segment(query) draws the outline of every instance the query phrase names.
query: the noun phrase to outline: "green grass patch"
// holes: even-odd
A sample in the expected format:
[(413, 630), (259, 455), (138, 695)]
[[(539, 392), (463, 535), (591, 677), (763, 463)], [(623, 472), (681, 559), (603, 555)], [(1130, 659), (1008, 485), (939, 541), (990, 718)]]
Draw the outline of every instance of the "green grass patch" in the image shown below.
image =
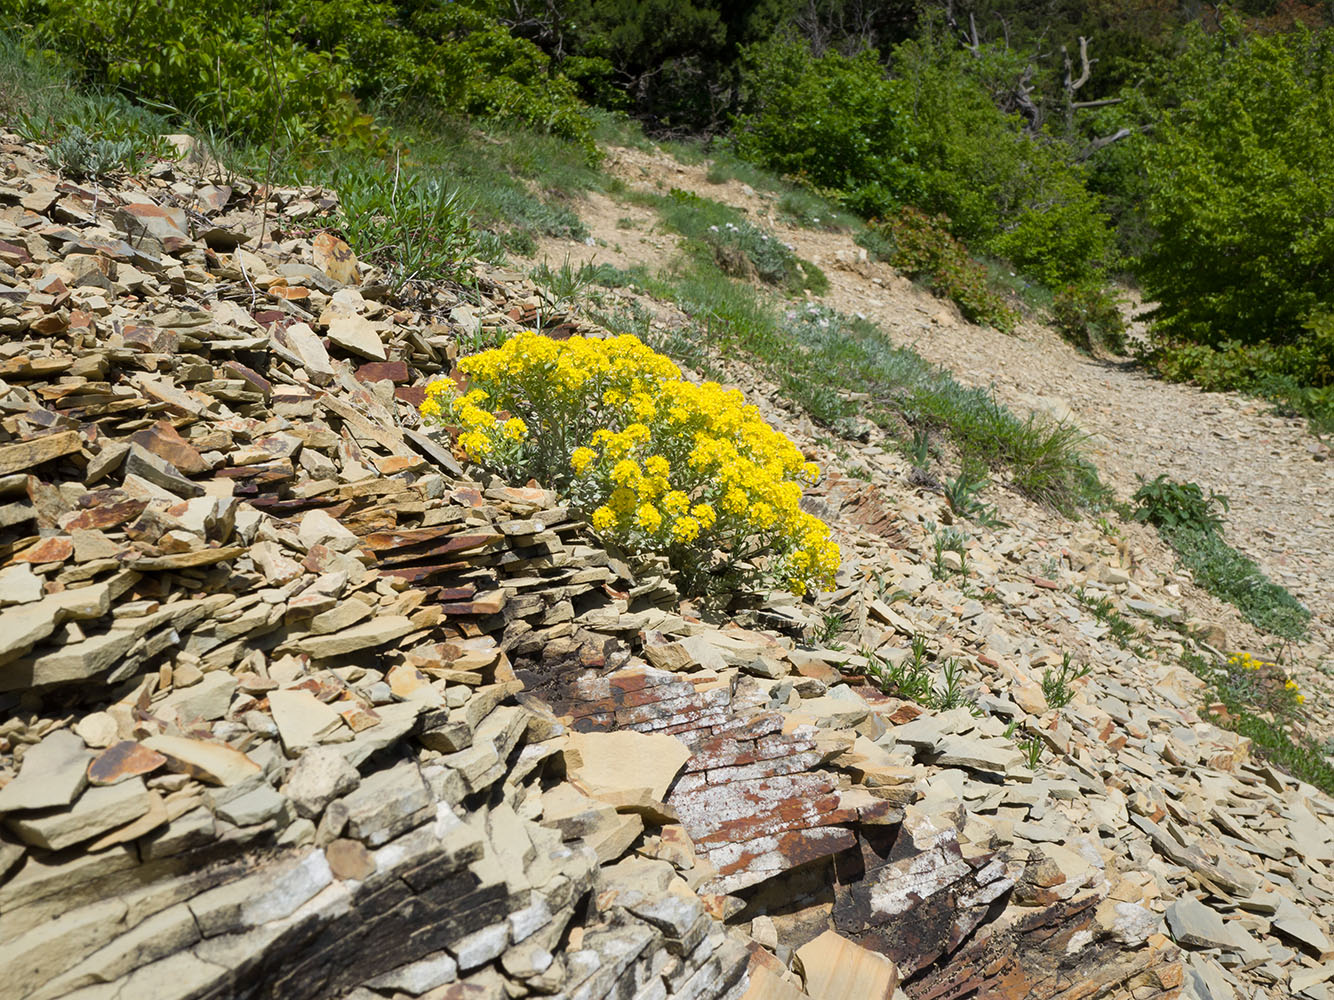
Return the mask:
[(578, 197), (591, 190), (605, 190), (610, 179), (576, 146), (550, 135), (518, 129), (478, 128), (445, 118), (433, 121), (400, 124), (397, 131), (407, 151), (402, 161), (415, 172), (446, 178), (449, 185), (457, 190), (459, 203), (467, 208), (474, 227), (492, 235), (503, 249), (526, 257), (535, 253), (537, 237), (583, 240), (589, 235), (577, 212)]
[(1291, 641), (1305, 636), (1311, 613), (1285, 589), (1269, 580), (1254, 562), (1227, 544), (1222, 534), (1223, 514), (1228, 508), (1227, 497), (1211, 491), (1207, 496), (1198, 484), (1175, 482), (1162, 475), (1151, 481), (1143, 481), (1133, 497), (1136, 507), (1130, 514), (1133, 519), (1152, 523), (1202, 588), (1237, 607), (1247, 621), (1266, 632)]
[(777, 209), (780, 218), (789, 224), (804, 228), (830, 232), (850, 232), (861, 227), (860, 222), (855, 215), (814, 192), (804, 188), (792, 187), (783, 193), (778, 200)]
[(673, 189), (665, 196), (637, 191), (629, 200), (657, 210), (663, 226), (686, 238), (686, 251), (707, 266), (712, 265), (728, 276), (749, 279), (753, 278), (791, 293), (807, 290), (819, 295), (829, 288), (827, 276), (813, 263), (801, 259), (775, 235), (750, 221), (742, 212), (721, 203), (681, 189)]
[(1133, 642), (1139, 637), (1139, 630), (1135, 624), (1124, 616), (1110, 599), (1090, 592), (1082, 586), (1073, 592), (1075, 597), (1081, 606), (1090, 611), (1098, 622), (1106, 626), (1112, 639), (1123, 649), (1128, 649), (1142, 656), (1146, 650)]
[(0, 118), (28, 141), (47, 145), (49, 165), (75, 180), (97, 179), (119, 171), (134, 172), (150, 157), (164, 157), (175, 151), (161, 136), (177, 130), (162, 115), (136, 105), (117, 93), (78, 87), (73, 67), (38, 49), (17, 34), (0, 31)]
[(1192, 574), (1197, 584), (1213, 595), (1234, 605), (1246, 620), (1257, 628), (1284, 639), (1297, 640), (1305, 637), (1311, 616), (1309, 610), (1281, 586), (1270, 580), (1251, 559), (1230, 546), (1219, 533), (1185, 526), (1159, 529), (1160, 534), (1176, 552), (1181, 562)]

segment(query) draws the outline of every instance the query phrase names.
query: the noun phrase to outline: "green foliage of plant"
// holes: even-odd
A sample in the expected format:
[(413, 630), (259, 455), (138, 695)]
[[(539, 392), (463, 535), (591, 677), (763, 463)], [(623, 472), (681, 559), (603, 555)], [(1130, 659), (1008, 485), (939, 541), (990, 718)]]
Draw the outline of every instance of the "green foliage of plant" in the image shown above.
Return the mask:
[(559, 267), (553, 269), (545, 259), (533, 268), (529, 273), (546, 304), (558, 311), (575, 308), (593, 285), (616, 281), (616, 269), (608, 265), (585, 261), (575, 266), (567, 254)]
[(806, 289), (818, 294), (828, 289), (828, 279), (818, 267), (797, 257), (793, 250), (774, 235), (751, 222), (735, 209), (688, 191), (672, 188), (667, 197), (639, 196), (658, 209), (664, 224), (704, 248), (725, 275), (742, 278), (756, 277), (763, 282), (794, 292)]
[(48, 53), (43, 53), (16, 34), (0, 31), (0, 115), (27, 141), (47, 145), (50, 165), (73, 179), (100, 178), (120, 170), (136, 171), (149, 157), (174, 155), (174, 149), (161, 137), (170, 127), (160, 115), (130, 103), (122, 95), (78, 87), (70, 66)]
[(382, 266), (395, 289), (415, 280), (458, 279), (477, 249), (477, 238), (456, 190), (448, 187), (440, 177), (396, 170), (390, 173), (373, 166), (347, 167), (334, 173), (332, 180), (341, 197), (338, 224), (356, 254)]
[(893, 414), (915, 428), (936, 427), (946, 432), (965, 463), (975, 463), (1008, 473), (1008, 482), (1023, 495), (1066, 511), (1102, 503), (1107, 495), (1094, 467), (1081, 455), (1082, 434), (1070, 424), (1053, 424), (1031, 415), (1023, 419), (999, 404), (987, 390), (959, 385), (947, 371), (928, 362), (910, 348), (892, 345), (875, 325), (812, 304), (783, 313), (780, 336), (753, 337), (754, 350), (772, 361), (778, 377), (791, 372), (793, 345), (801, 352), (804, 385), (839, 386), (871, 395), (872, 410)]
[(1174, 482), (1161, 475), (1149, 482), (1142, 481), (1132, 500), (1138, 505), (1133, 515), (1134, 519), (1154, 524), (1201, 587), (1236, 606), (1246, 620), (1262, 630), (1289, 640), (1304, 637), (1311, 613), (1285, 589), (1269, 580), (1254, 562), (1228, 545), (1222, 534), (1223, 512), (1228, 509), (1227, 497), (1212, 491), (1206, 496), (1198, 484)]
[(919, 634), (913, 637), (909, 656), (892, 658), (867, 649), (862, 649), (860, 654), (867, 662), (866, 672), (885, 694), (911, 701), (938, 711), (945, 711), (974, 704), (963, 687), (963, 666), (957, 659), (951, 658), (942, 665), (939, 683), (933, 678), (929, 663), (927, 639)]
[(116, 0), (18, 0), (16, 14), (35, 29), (45, 44), (74, 58), (90, 77), (167, 106), (193, 120), (257, 143), (277, 137), (284, 145), (313, 150), (326, 138), (348, 147), (382, 151), (386, 136), (366, 108), (418, 105), (541, 129), (583, 145), (586, 156), (595, 156), (591, 126), (570, 82), (550, 72), (548, 56), (529, 41), (515, 37), (492, 17), (463, 4), (441, 4), (418, 0), (327, 0), (312, 4), (281, 0), (262, 6), (243, 0), (171, 0), (127, 3)]
[[(402, 168), (418, 174), (447, 178), (448, 185), (458, 191), (460, 203), (468, 206), (469, 217), (479, 236), (479, 256), (498, 261), (505, 252), (533, 256), (540, 236), (581, 241), (589, 235), (574, 206), (584, 191), (605, 189), (607, 177), (588, 160), (580, 147), (560, 138), (521, 127), (488, 126), (483, 130), (438, 112), (409, 119), (397, 115), (386, 118), (402, 146)], [(376, 170), (392, 175), (395, 159), (333, 151), (307, 164), (291, 163), (284, 174), (305, 183), (334, 184), (334, 176), (343, 169)]]
[(1059, 667), (1054, 671), (1049, 668), (1043, 673), (1042, 688), (1049, 708), (1060, 710), (1070, 703), (1076, 693), (1072, 683), (1090, 674), (1089, 664), (1074, 666), (1070, 652), (1065, 652)]
[(76, 126), (57, 139), (47, 148), (46, 157), (52, 168), (76, 180), (103, 178), (112, 173), (132, 167), (136, 159), (136, 148), (132, 139), (115, 140), (91, 137)]
[(1032, 735), (1017, 741), (1017, 744), (1024, 754), (1026, 764), (1030, 770), (1036, 770), (1039, 765), (1046, 746), (1040, 736)]
[[(967, 547), (970, 538), (964, 531), (952, 526), (938, 528), (930, 522), (927, 527), (932, 541), (933, 557), (933, 575), (938, 579), (947, 579), (956, 572), (966, 578), (968, 574)], [(958, 567), (952, 567), (945, 559), (945, 553), (954, 553), (958, 558)]]
[(806, 188), (795, 187), (786, 191), (780, 196), (777, 206), (778, 213), (782, 219), (792, 225), (831, 232), (845, 232), (853, 228), (854, 218), (844, 209), (831, 203), (828, 199)]
[(942, 492), (952, 512), (986, 527), (995, 528), (1003, 525), (994, 508), (980, 500), (980, 494), (991, 484), (985, 472), (975, 467), (964, 467), (958, 475), (945, 481), (942, 487)]
[(1179, 106), (1166, 113), (1146, 148), (1147, 218), (1157, 235), (1136, 269), (1148, 299), (1158, 303), (1153, 315), (1158, 336), (1216, 347), (1230, 340), (1246, 344), (1294, 342), (1306, 318), (1334, 304), (1334, 244), (1329, 221), (1334, 213), (1334, 50), (1327, 38), (1302, 30), (1266, 35), (1249, 33), (1234, 16), (1226, 16), (1217, 32), (1195, 31), (1174, 66), (1175, 90), (1184, 95)]
[(1132, 516), (1134, 520), (1150, 523), (1161, 529), (1170, 531), (1182, 528), (1200, 533), (1215, 534), (1222, 530), (1223, 515), (1229, 508), (1228, 498), (1211, 490), (1207, 496), (1199, 485), (1193, 482), (1176, 482), (1161, 474), (1150, 482), (1140, 476), (1140, 485), (1131, 500), (1138, 505)]
[(1104, 286), (1095, 282), (1061, 286), (1054, 295), (1051, 310), (1053, 323), (1066, 338), (1090, 353), (1098, 344), (1116, 354), (1125, 354), (1127, 326), (1117, 296)]
[(1138, 651), (1138, 647), (1132, 645), (1132, 640), (1139, 638), (1139, 629), (1117, 609), (1115, 605), (1109, 598), (1091, 593), (1082, 585), (1074, 593), (1076, 600), (1093, 614), (1095, 619), (1108, 627), (1110, 635), (1120, 648)]
[(1004, 332), (1012, 332), (1019, 318), (1002, 297), (990, 288), (986, 268), (973, 260), (964, 246), (949, 233), (949, 221), (942, 216), (931, 217), (913, 207), (905, 207), (885, 223), (873, 223), (870, 228), (879, 229), (893, 247), (890, 263), (914, 279), (923, 281), (936, 294), (954, 301), (968, 320), (996, 327)]
[(1214, 595), (1236, 606), (1246, 620), (1261, 630), (1281, 638), (1295, 640), (1305, 637), (1311, 616), (1310, 611), (1284, 588), (1270, 580), (1251, 559), (1229, 546), (1219, 532), (1180, 527), (1160, 530), (1164, 538), (1176, 551), (1183, 565), (1190, 570), (1197, 584)]
[(813, 645), (830, 649), (839, 650), (843, 648), (843, 644), (837, 641), (846, 626), (848, 617), (845, 611), (825, 613), (822, 617), (820, 624), (812, 629), (811, 638)]
[[(818, 186), (840, 192), (852, 203), (880, 197), (866, 192), (886, 192), (885, 203), (897, 195), (920, 192), (918, 172), (898, 154), (911, 127), (902, 83), (888, 80), (876, 55), (868, 51), (852, 57), (829, 51), (816, 58), (804, 44), (771, 42), (750, 48), (743, 56), (743, 72), (747, 90), (746, 111), (738, 121), (734, 139), (738, 154), (783, 175), (799, 176)], [(884, 210), (883, 203), (866, 214)]]
[(1245, 344), (1231, 339), (1213, 346), (1182, 341), (1158, 342), (1144, 357), (1162, 376), (1175, 381), (1190, 381), (1210, 391), (1240, 391), (1274, 402), (1280, 412), (1307, 418), (1314, 433), (1334, 433), (1334, 314), (1324, 310), (1309, 317), (1294, 342)]
[(752, 47), (744, 56), (745, 99), (734, 139), (738, 152), (756, 162), (837, 193), (845, 205), (864, 217), (887, 217), (906, 204), (949, 217), (955, 234), (1015, 263), (1049, 283), (1089, 279), (1112, 258), (1112, 235), (1097, 197), (1088, 190), (1071, 148), (1043, 134), (1031, 134), (997, 108), (986, 85), (991, 78), (1023, 72), (1017, 56), (997, 46), (985, 46), (974, 60), (941, 32), (928, 27), (919, 37), (897, 46), (891, 55), (892, 78), (871, 51), (852, 58), (830, 50), (817, 56), (801, 43), (770, 42)]

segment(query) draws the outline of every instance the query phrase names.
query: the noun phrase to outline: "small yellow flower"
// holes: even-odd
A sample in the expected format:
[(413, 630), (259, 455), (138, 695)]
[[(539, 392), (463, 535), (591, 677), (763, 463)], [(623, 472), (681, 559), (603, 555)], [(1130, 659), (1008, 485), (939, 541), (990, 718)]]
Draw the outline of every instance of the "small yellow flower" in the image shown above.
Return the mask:
[(1300, 694), (1300, 693), (1295, 696), (1295, 700), (1297, 704), (1304, 704), (1305, 700), (1306, 700), (1304, 694)]
[(1298, 687), (1297, 683), (1290, 679), (1285, 682), (1285, 689), (1291, 691), (1296, 691)]
[(636, 511), (635, 519), (638, 526), (647, 532), (654, 533), (658, 531), (662, 524), (662, 515), (652, 504), (642, 504)]
[(674, 541), (684, 544), (692, 543), (698, 538), (700, 531), (700, 524), (694, 517), (684, 516), (675, 520), (672, 526), (672, 536)]
[(597, 508), (593, 513), (591, 518), (593, 527), (600, 532), (605, 532), (611, 530), (615, 525), (617, 521), (617, 515), (611, 508), (604, 505)]
[(595, 460), (597, 456), (593, 449), (586, 447), (578, 447), (573, 452), (570, 459), (571, 465), (576, 474), (581, 475), (585, 473)]
[(527, 435), (528, 429), (526, 423), (520, 418), (515, 417), (507, 420), (503, 426), (503, 431), (504, 435), (508, 440), (515, 441), (521, 440)]
[(631, 459), (621, 459), (613, 468), (611, 474), (612, 481), (618, 486), (632, 488), (640, 481), (641, 473), (639, 465)]
[(458, 441), (460, 446), (470, 456), (474, 458), (480, 458), (490, 454), (493, 449), (493, 443), (487, 435), (478, 431), (469, 431), (460, 434)]

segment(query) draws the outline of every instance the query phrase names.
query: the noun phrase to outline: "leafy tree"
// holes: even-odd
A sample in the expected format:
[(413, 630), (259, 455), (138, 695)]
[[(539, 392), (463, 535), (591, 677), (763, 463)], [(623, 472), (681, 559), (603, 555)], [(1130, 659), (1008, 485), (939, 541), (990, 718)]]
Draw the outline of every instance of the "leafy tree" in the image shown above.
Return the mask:
[(1111, 236), (1097, 198), (1084, 186), (1084, 171), (1072, 161), (1071, 148), (1045, 134), (1028, 132), (1020, 116), (1003, 114), (992, 100), (990, 84), (1014, 70), (1017, 56), (1000, 46), (982, 46), (976, 56), (957, 47), (941, 34), (929, 32), (892, 50), (892, 77), (869, 51), (851, 58), (832, 51), (817, 56), (801, 43), (768, 43), (748, 49), (745, 59), (743, 114), (738, 118), (734, 140), (741, 155), (834, 192), (852, 209), (868, 216), (887, 217), (906, 203), (949, 217), (951, 232), (980, 248), (1008, 258), (1051, 283), (1086, 279), (1100, 270), (1112, 253)]
[(1300, 29), (1286, 35), (1249, 35), (1236, 18), (1228, 18), (1214, 36), (1196, 31), (1178, 66), (1181, 105), (1166, 114), (1146, 152), (1147, 218), (1158, 236), (1141, 258), (1138, 272), (1148, 298), (1156, 302), (1156, 328), (1165, 337), (1207, 344), (1289, 342), (1299, 337), (1304, 319), (1334, 302), (1334, 38)]

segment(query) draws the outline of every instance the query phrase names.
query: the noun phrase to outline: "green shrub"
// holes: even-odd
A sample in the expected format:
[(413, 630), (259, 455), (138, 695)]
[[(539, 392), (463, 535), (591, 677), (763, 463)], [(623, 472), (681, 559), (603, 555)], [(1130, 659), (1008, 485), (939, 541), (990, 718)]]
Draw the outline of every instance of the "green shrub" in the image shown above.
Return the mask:
[(1211, 491), (1207, 497), (1198, 484), (1191, 482), (1181, 483), (1169, 480), (1165, 474), (1161, 474), (1151, 481), (1140, 480), (1141, 484), (1131, 500), (1138, 505), (1133, 515), (1134, 520), (1151, 523), (1157, 527), (1171, 530), (1182, 528), (1205, 533), (1217, 533), (1222, 529), (1222, 513), (1229, 509), (1228, 497)]
[(1162, 474), (1152, 481), (1143, 481), (1132, 499), (1138, 505), (1133, 519), (1154, 524), (1202, 588), (1237, 607), (1245, 619), (1260, 629), (1290, 640), (1304, 636), (1311, 613), (1285, 589), (1269, 580), (1254, 562), (1228, 545), (1222, 535), (1223, 514), (1228, 508), (1227, 497), (1211, 491), (1207, 496), (1198, 484), (1173, 482)]
[(1210, 391), (1240, 391), (1272, 401), (1282, 413), (1307, 418), (1314, 433), (1334, 433), (1334, 319), (1326, 312), (1310, 317), (1295, 342), (1278, 344), (1263, 343), (1247, 344), (1232, 339), (1212, 346), (1184, 341), (1165, 341), (1160, 337), (1144, 357), (1166, 378), (1176, 381), (1190, 381)]
[(931, 217), (917, 209), (906, 207), (885, 223), (874, 223), (868, 228), (880, 230), (893, 248), (888, 262), (911, 278), (925, 282), (936, 294), (954, 300), (969, 321), (987, 324), (1007, 332), (1012, 331), (1019, 317), (990, 286), (986, 268), (971, 258), (966, 248), (948, 233), (948, 220), (941, 216)]
[(1264, 35), (1248, 33), (1236, 18), (1225, 17), (1218, 32), (1196, 31), (1174, 68), (1184, 100), (1156, 126), (1144, 163), (1148, 185), (1146, 216), (1158, 236), (1139, 261), (1138, 272), (1147, 299), (1158, 303), (1153, 313), (1157, 334), (1167, 340), (1219, 347), (1231, 341), (1245, 345), (1293, 343), (1309, 317), (1334, 305), (1334, 248), (1329, 221), (1334, 215), (1334, 118), (1328, 113), (1334, 97), (1334, 45), (1304, 30)]
[(47, 147), (47, 160), (53, 168), (77, 180), (89, 178), (100, 179), (114, 172), (131, 167), (137, 159), (135, 144), (131, 139), (115, 140), (92, 137), (76, 126)]
[(1125, 352), (1125, 336), (1127, 328), (1118, 298), (1103, 285), (1092, 283), (1063, 286), (1056, 291), (1052, 305), (1052, 321), (1064, 336), (1085, 350), (1091, 352), (1096, 344), (1100, 344), (1118, 355)]
[(897, 46), (890, 60), (895, 76), (889, 78), (873, 52), (851, 58), (829, 50), (817, 56), (802, 44), (769, 42), (750, 48), (745, 55), (743, 112), (736, 120), (735, 146), (740, 154), (774, 170), (836, 194), (848, 208), (865, 217), (889, 217), (906, 203), (950, 217), (953, 234), (991, 253), (1005, 257), (1049, 283), (1087, 279), (1100, 272), (1113, 255), (1113, 238), (1097, 197), (1088, 190), (1070, 147), (1044, 134), (1028, 134), (1018, 118), (998, 111), (988, 88), (988, 79), (1024, 69), (1002, 47), (984, 46), (975, 60), (942, 34), (928, 30), (920, 38)]
[(1162, 530), (1163, 536), (1176, 551), (1183, 565), (1190, 570), (1198, 585), (1216, 596), (1233, 604), (1246, 620), (1261, 630), (1286, 639), (1297, 640), (1305, 637), (1311, 615), (1309, 611), (1284, 588), (1268, 579), (1253, 561), (1227, 544), (1217, 531), (1200, 531), (1189, 526)]
[[(918, 171), (895, 153), (904, 146), (910, 127), (901, 84), (887, 79), (875, 53), (868, 51), (851, 58), (831, 50), (816, 58), (804, 44), (775, 42), (754, 46), (742, 55), (747, 111), (737, 120), (734, 141), (738, 154), (783, 175), (798, 176), (818, 186), (848, 194), (874, 184), (900, 198), (921, 194)], [(887, 202), (875, 210), (883, 211), (893, 206)]]
[(399, 172), (376, 164), (342, 168), (330, 178), (340, 197), (339, 224), (356, 254), (384, 267), (390, 282), (396, 289), (413, 280), (428, 281), (460, 277), (477, 250), (477, 242), (465, 207), (460, 204), (457, 192), (438, 177)]
[(359, 102), (374, 102), (377, 107), (425, 103), (452, 112), (538, 127), (582, 144), (592, 157), (591, 126), (569, 82), (550, 73), (547, 57), (533, 43), (514, 37), (493, 18), (462, 5), (378, 0), (326, 0), (312, 4), (281, 0), (263, 6), (246, 0), (211, 0), (127, 3), (116, 0), (17, 0), (15, 12), (34, 29), (45, 44), (77, 60), (91, 80), (122, 88), (142, 99), (165, 104), (193, 120), (255, 143), (275, 136), (286, 146), (314, 149), (318, 140), (333, 138), (339, 145), (381, 151), (386, 139)]

